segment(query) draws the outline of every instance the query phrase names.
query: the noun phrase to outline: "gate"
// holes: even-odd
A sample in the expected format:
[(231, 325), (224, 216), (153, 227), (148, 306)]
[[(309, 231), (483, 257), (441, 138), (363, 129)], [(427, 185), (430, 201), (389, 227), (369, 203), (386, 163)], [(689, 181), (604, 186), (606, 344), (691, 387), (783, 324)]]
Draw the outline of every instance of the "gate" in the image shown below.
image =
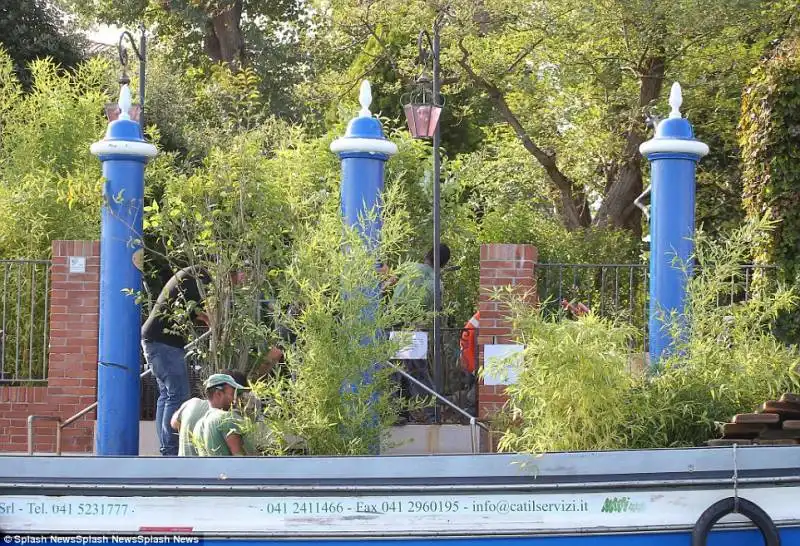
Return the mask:
[(49, 344), (48, 335), (50, 276), (51, 261), (47, 260), (0, 260), (0, 274), (2, 281), (0, 292), (0, 384), (17, 385), (44, 383), (47, 379), (48, 348)]

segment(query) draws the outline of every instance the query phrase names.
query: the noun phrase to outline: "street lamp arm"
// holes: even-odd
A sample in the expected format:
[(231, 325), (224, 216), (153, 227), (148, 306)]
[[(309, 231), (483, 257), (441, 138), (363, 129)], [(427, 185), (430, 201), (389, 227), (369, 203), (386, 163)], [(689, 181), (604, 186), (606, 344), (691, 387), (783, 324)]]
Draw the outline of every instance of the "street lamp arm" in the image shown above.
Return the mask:
[(120, 62), (123, 67), (126, 67), (128, 63), (128, 55), (126, 50), (123, 44), (124, 39), (127, 37), (130, 44), (136, 56), (139, 61), (143, 61), (144, 59), (136, 45), (134, 37), (127, 31), (123, 31), (119, 38), (118, 49), (119, 56)]
[(146, 68), (146, 29), (143, 23), (139, 26), (141, 33), (139, 46), (136, 45), (136, 41), (131, 33), (127, 31), (123, 31), (119, 37), (118, 46), (118, 50), (119, 60), (122, 67), (122, 73), (119, 81), (121, 85), (126, 85), (131, 82), (127, 74), (128, 62), (128, 52), (124, 45), (126, 37), (135, 54), (139, 62), (139, 104), (140, 110), (139, 117), (139, 121), (142, 127), (144, 127), (145, 88)]

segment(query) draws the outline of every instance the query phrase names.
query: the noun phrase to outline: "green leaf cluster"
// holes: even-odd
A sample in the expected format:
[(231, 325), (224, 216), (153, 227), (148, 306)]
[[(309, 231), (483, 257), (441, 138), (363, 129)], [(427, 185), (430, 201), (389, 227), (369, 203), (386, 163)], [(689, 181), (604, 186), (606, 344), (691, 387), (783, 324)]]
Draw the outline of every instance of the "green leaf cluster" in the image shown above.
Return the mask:
[(73, 68), (84, 58), (84, 47), (85, 41), (76, 31), (73, 25), (51, 3), (40, 0), (15, 0), (11, 2), (5, 2), (0, 9), (0, 45), (6, 50), (13, 60), (16, 74), (25, 89), (30, 89), (33, 83), (32, 76), (28, 68), (28, 64), (38, 59), (49, 58), (56, 64), (64, 68)]
[(109, 66), (98, 58), (83, 64), (73, 72), (61, 73), (53, 62), (45, 59), (34, 61), (29, 67), (32, 80), (31, 92), (24, 93), (20, 82), (14, 72), (12, 61), (5, 51), (0, 50), (0, 195), (0, 256), (7, 258), (44, 258), (49, 256), (51, 241), (55, 239), (96, 239), (99, 232), (99, 207), (101, 199), (101, 175), (97, 159), (89, 153), (90, 144), (102, 138), (107, 123), (103, 114), (103, 107), (108, 100)]
[(741, 266), (754, 240), (773, 227), (766, 221), (746, 223), (723, 241), (713, 241), (703, 234), (697, 236), (697, 261), (703, 265), (689, 281), (687, 311), (663, 317), (663, 324), (678, 341), (672, 354), (661, 360), (656, 374), (641, 373), (647, 357), (631, 351), (633, 334), (629, 325), (591, 315), (575, 320), (554, 318), (511, 299), (518, 339), (525, 347), (518, 383), (508, 387), (510, 400), (505, 421), (507, 429), (500, 445), (503, 450), (536, 452), (607, 449), (641, 449), (699, 446), (718, 435), (717, 427), (737, 413), (750, 412), (764, 402), (800, 388), (797, 348), (783, 345), (771, 330), (779, 313), (797, 309), (798, 299), (795, 288), (777, 282), (731, 303), (731, 286), (743, 291), (748, 280)]
[[(771, 55), (754, 70), (743, 98), (740, 125), (740, 137), (744, 183), (743, 202), (748, 218), (768, 217), (779, 222), (773, 231), (756, 241), (753, 248), (753, 260), (778, 266), (784, 279), (792, 281), (800, 274), (797, 249), (800, 243), (800, 172), (797, 167), (800, 162), (800, 57), (800, 40), (795, 38), (774, 48)], [(786, 316), (783, 327), (790, 338), (795, 339), (798, 323), (795, 317)]]

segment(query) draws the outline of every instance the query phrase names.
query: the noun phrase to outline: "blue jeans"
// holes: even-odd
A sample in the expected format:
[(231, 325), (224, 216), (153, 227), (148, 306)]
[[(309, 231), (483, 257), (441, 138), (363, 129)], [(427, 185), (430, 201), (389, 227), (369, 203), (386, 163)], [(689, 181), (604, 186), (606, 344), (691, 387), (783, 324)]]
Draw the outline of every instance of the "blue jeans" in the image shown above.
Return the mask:
[(150, 341), (143, 341), (142, 345), (146, 361), (151, 368), (156, 379), (159, 390), (159, 395), (156, 408), (155, 425), (160, 444), (160, 451), (163, 456), (178, 456), (179, 440), (178, 432), (173, 430), (170, 424), (171, 418), (175, 412), (189, 397), (190, 392), (188, 372), (185, 360), (185, 351), (181, 348), (162, 343)]

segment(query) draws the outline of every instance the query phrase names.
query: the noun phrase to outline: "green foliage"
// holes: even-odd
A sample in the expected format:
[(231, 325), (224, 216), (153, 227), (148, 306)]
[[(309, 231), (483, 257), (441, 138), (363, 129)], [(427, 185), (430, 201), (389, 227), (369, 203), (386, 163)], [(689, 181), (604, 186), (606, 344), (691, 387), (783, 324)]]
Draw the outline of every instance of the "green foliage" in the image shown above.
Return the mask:
[[(390, 95), (411, 87), (420, 71), (414, 37), (421, 28), (429, 28), (437, 11), (442, 17), (442, 77), (446, 109), (456, 117), (441, 124), (451, 161), (456, 153), (478, 151), (488, 158), (497, 147), (488, 137), (501, 126), (527, 146), (511, 160), (499, 157), (497, 181), (484, 192), (475, 184), (479, 200), (502, 186), (506, 195), (538, 185), (537, 196), (547, 196), (550, 208), (562, 213), (565, 200), (582, 207), (585, 193), (596, 225), (618, 225), (638, 232), (639, 214), (631, 203), (641, 190), (644, 163), (635, 151), (645, 138), (644, 113), (664, 114), (662, 91), (672, 80), (680, 81), (686, 92), (686, 108), (698, 128), (698, 135), (715, 146), (699, 181), (703, 194), (698, 219), (722, 230), (739, 219), (739, 180), (735, 162), (736, 146), (734, 121), (741, 85), (768, 41), (783, 33), (788, 8), (775, 9), (774, 2), (752, 0), (678, 1), (611, 1), (559, 0), (531, 3), (512, 1), (478, 2), (469, 1), (441, 2), (383, 0), (380, 4), (340, 0), (315, 3), (320, 21), (312, 63), (314, 77), (304, 86), (318, 90), (316, 95), (337, 100), (365, 74), (381, 82), (380, 93)], [(623, 194), (622, 203), (606, 203), (604, 196)], [(531, 164), (520, 168), (517, 156), (526, 154)], [(569, 228), (588, 225), (588, 216)], [(509, 173), (518, 167), (517, 177)]]
[(33, 84), (30, 93), (23, 94), (20, 82), (14, 75), (11, 60), (4, 52), (0, 52), (0, 140), (4, 143), (0, 150), (0, 257), (42, 258), (49, 255), (51, 241), (55, 239), (94, 239), (98, 236), (101, 174), (97, 159), (88, 153), (91, 143), (101, 138), (106, 124), (102, 109), (108, 98), (105, 92), (109, 67), (98, 59), (81, 65), (74, 73), (59, 73), (56, 66), (49, 60), (35, 61), (29, 66)]
[(302, 75), (303, 52), (297, 47), (297, 35), (304, 26), (304, 3), (293, 0), (219, 0), (199, 2), (190, 0), (125, 0), (121, 1), (101, 0), (57, 0), (63, 7), (78, 16), (86, 27), (97, 23), (129, 27), (143, 23), (150, 29), (154, 28), (158, 31), (149, 35), (148, 54), (161, 53), (167, 56), (178, 73), (193, 69), (211, 70), (214, 64), (222, 63), (237, 69), (248, 68), (259, 75), (261, 102), (272, 113), (287, 117), (295, 116), (297, 108), (291, 88)]
[[(769, 57), (754, 71), (743, 98), (740, 131), (744, 185), (743, 201), (748, 217), (759, 218), (765, 215), (780, 222), (775, 230), (755, 242), (753, 258), (760, 262), (778, 265), (785, 280), (792, 281), (799, 275), (797, 248), (800, 243), (800, 208), (798, 199), (800, 188), (800, 172), (797, 168), (800, 157), (798, 145), (800, 121), (800, 40), (794, 39), (776, 48)], [(787, 316), (784, 326), (796, 340), (797, 320)]]
[[(283, 317), (287, 324), (299, 337), (288, 353), (288, 367), (292, 380), (279, 381), (263, 386), (263, 390), (274, 402), (266, 409), (266, 418), (274, 437), (286, 439), (301, 437), (309, 454), (364, 455), (383, 441), (386, 430), (396, 420), (400, 402), (392, 395), (395, 389), (388, 362), (400, 346), (397, 340), (390, 341), (380, 334), (400, 323), (413, 323), (422, 315), (421, 298), (414, 294), (400, 306), (387, 298), (375, 305), (374, 287), (386, 280), (378, 275), (374, 266), (377, 261), (397, 262), (402, 254), (403, 222), (394, 222), (394, 227), (384, 233), (379, 255), (369, 251), (353, 231), (345, 229), (337, 210), (330, 207), (308, 231), (302, 242), (294, 246), (291, 260), (284, 273), (285, 282), (278, 293), (281, 303), (299, 308), (297, 315)], [(279, 453), (286, 444), (278, 443)], [(392, 212), (386, 211), (390, 224)]]
[(50, 58), (57, 65), (65, 69), (75, 67), (82, 59), (82, 48), (84, 40), (65, 24), (63, 16), (48, 2), (41, 0), (15, 0), (11, 2), (5, 2), (0, 8), (0, 44), (8, 53), (13, 60), (15, 73), (24, 87), (29, 90), (33, 83), (33, 78), (28, 68), (28, 64), (38, 59)]
[(798, 299), (794, 288), (781, 285), (754, 293), (749, 300), (729, 303), (731, 285), (743, 288), (746, 278), (740, 267), (754, 240), (772, 227), (767, 222), (751, 222), (738, 229), (725, 242), (713, 242), (703, 234), (697, 236), (697, 258), (704, 266), (689, 282), (689, 302), (685, 315), (665, 317), (665, 322), (679, 341), (672, 355), (660, 361), (659, 373), (649, 377), (629, 371), (643, 358), (630, 351), (631, 332), (628, 326), (591, 316), (572, 321), (544, 318), (539, 311), (513, 303), (519, 340), (526, 345), (519, 383), (508, 388), (510, 420), (516, 423), (507, 430), (500, 446), (506, 450), (535, 451), (681, 447), (696, 446), (715, 436), (717, 425), (737, 413), (751, 411), (765, 401), (800, 387), (797, 365), (798, 349), (781, 344), (770, 330), (779, 313), (797, 308)]
[[(145, 228), (151, 239), (164, 245), (161, 251), (151, 248), (151, 258), (160, 251), (172, 271), (185, 264), (202, 265), (210, 271), (213, 282), (206, 290), (206, 303), (211, 322), (211, 344), (200, 351), (208, 369), (234, 368), (251, 372), (259, 368), (270, 348), (280, 341), (275, 326), (282, 325), (296, 333), (298, 339), (286, 350), (285, 379), (273, 378), (256, 387), (273, 401), (266, 409), (267, 430), (254, 426), (254, 433), (271, 437), (270, 452), (281, 453), (290, 448), (294, 438), (303, 438), (306, 449), (315, 454), (363, 454), (380, 443), (387, 425), (395, 420), (400, 402), (391, 396), (393, 388), (384, 365), (400, 343), (375, 337), (375, 331), (421, 319), (421, 302), (413, 297), (402, 306), (384, 300), (370, 317), (363, 312), (370, 302), (368, 289), (381, 281), (374, 267), (378, 261), (400, 268), (405, 267), (408, 241), (412, 237), (404, 180), (405, 168), (415, 165), (415, 144), (401, 142), (397, 163), (388, 170), (382, 238), (378, 253), (368, 251), (354, 234), (343, 227), (340, 216), (338, 184), (340, 165), (328, 148), (331, 138), (309, 139), (283, 122), (267, 119), (254, 130), (233, 129), (227, 143), (208, 142), (207, 158), (183, 172), (184, 163), (168, 157), (148, 167), (161, 185), (160, 197), (149, 197)], [(265, 320), (259, 299), (275, 302), (275, 325)], [(247, 275), (245, 284), (233, 285), (231, 274), (242, 269)], [(366, 383), (363, 374), (375, 375)]]
[[(628, 232), (622, 230), (590, 228), (572, 231), (567, 230), (559, 220), (543, 211), (536, 201), (519, 200), (512, 201), (485, 214), (482, 222), (477, 222), (472, 214), (463, 212), (457, 227), (448, 232), (448, 241), (453, 242), (454, 256), (452, 260), (462, 268), (447, 278), (446, 291), (451, 312), (457, 325), (461, 326), (477, 310), (480, 269), (480, 244), (498, 243), (515, 244), (532, 244), (538, 248), (538, 262), (543, 263), (615, 263), (619, 264), (638, 263), (637, 245)], [(584, 284), (594, 283), (597, 279), (585, 279)], [(553, 295), (541, 293), (545, 299)]]
[[(74, 72), (64, 73), (50, 60), (37, 60), (28, 65), (31, 89), (25, 93), (9, 55), (0, 48), (0, 199), (0, 259), (48, 259), (53, 239), (96, 239), (99, 234), (101, 173), (98, 160), (89, 153), (89, 145), (102, 136), (105, 123), (102, 111), (107, 98), (104, 92), (108, 67), (101, 61), (86, 62)], [(6, 378), (46, 378), (44, 346), (46, 303), (44, 266), (6, 262), (1, 269), (4, 296), (3, 327), (4, 373)]]
[(511, 404), (511, 420), (521, 422), (519, 429), (504, 436), (499, 445), (501, 450), (534, 452), (614, 449), (626, 446), (625, 425), (631, 413), (618, 397), (631, 389), (634, 381), (625, 368), (632, 334), (629, 326), (618, 325), (591, 315), (578, 321), (545, 319), (542, 314), (516, 308), (520, 320), (515, 324), (520, 330), (519, 341), (525, 344), (525, 364), (516, 384), (508, 387)]
[(260, 91), (261, 79), (251, 67), (235, 72), (222, 65), (213, 65), (208, 67), (184, 69), (161, 53), (153, 56), (148, 63), (147, 124), (156, 124), (161, 135), (161, 144), (166, 150), (177, 151), (191, 159), (204, 156), (212, 146), (223, 144), (239, 133), (256, 127), (268, 120), (268, 113)]

